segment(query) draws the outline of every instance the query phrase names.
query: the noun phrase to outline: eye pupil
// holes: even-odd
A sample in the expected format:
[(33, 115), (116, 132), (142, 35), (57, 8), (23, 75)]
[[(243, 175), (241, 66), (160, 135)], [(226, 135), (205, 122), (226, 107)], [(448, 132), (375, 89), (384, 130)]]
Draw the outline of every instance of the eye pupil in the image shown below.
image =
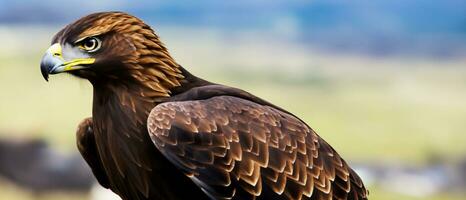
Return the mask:
[(94, 48), (96, 43), (95, 39), (92, 38), (92, 39), (87, 40), (84, 44), (85, 48), (89, 49), (93, 49)]

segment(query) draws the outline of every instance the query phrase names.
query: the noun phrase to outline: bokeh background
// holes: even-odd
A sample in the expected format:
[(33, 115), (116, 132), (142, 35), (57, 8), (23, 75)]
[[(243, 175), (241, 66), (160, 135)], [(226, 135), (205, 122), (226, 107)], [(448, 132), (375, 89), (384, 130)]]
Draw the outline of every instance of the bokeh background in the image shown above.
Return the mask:
[(53, 76), (47, 84), (40, 75), (39, 62), (53, 35), (65, 25), (91, 12), (116, 10), (128, 12), (141, 18), (153, 27), (178, 62), (194, 74), (209, 80), (245, 89), (294, 113), (304, 120), (337, 150), (360, 173), (370, 191), (370, 198), (379, 200), (406, 199), (448, 200), (465, 199), (466, 175), (466, 2), (461, 0), (381, 0), (377, 1), (355, 0), (321, 0), (305, 1), (253, 0), (219, 1), (209, 0), (187, 1), (140, 1), (118, 0), (114, 1), (0, 0), (0, 199), (16, 199), (20, 200), (101, 199), (91, 187), (93, 178), (77, 153), (75, 145), (75, 128), (82, 119), (91, 115), (92, 88), (88, 82), (67, 75)]

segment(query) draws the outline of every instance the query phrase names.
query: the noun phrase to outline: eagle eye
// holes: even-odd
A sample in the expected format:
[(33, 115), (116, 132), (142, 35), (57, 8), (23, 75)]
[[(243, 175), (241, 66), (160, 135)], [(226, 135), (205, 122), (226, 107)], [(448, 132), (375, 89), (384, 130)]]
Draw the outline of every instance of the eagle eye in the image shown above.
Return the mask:
[(98, 38), (94, 37), (88, 37), (90, 38), (86, 38), (78, 43), (79, 47), (79, 48), (85, 51), (90, 52), (94, 52), (98, 50), (101, 46), (101, 42)]

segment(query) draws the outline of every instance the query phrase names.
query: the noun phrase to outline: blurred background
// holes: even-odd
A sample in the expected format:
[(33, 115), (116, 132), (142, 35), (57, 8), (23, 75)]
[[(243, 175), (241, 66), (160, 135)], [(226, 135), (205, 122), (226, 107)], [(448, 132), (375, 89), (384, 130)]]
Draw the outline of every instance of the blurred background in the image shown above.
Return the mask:
[(91, 115), (92, 88), (86, 81), (64, 75), (51, 77), (51, 81), (47, 83), (42, 79), (39, 68), (40, 57), (49, 46), (51, 37), (65, 25), (89, 13), (115, 10), (128, 12), (141, 18), (153, 27), (179, 63), (196, 75), (215, 82), (245, 89), (294, 113), (305, 121), (336, 149), (361, 175), (370, 191), (370, 198), (380, 200), (405, 199), (450, 200), (466, 198), (466, 1), (458, 0), (381, 0), (377, 1), (355, 0), (321, 0), (305, 1), (253, 0), (219, 1), (209, 0), (187, 1), (117, 1), (0, 0), (0, 132), (0, 199), (30, 200), (87, 199), (103, 199), (94, 185), (94, 179), (75, 148), (75, 128), (82, 119)]

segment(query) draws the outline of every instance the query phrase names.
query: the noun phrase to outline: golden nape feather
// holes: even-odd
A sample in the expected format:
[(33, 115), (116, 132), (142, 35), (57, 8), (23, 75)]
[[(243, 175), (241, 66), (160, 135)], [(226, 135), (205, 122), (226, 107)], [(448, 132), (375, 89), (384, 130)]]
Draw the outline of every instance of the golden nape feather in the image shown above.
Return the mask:
[(191, 74), (174, 60), (153, 30), (140, 19), (122, 12), (102, 12), (86, 16), (67, 26), (55, 35), (49, 48), (41, 61), (41, 73), (47, 81), (50, 74), (67, 73), (89, 80), (94, 89), (92, 117), (84, 120), (79, 126), (77, 134), (78, 148), (101, 185), (112, 190), (124, 200), (150, 200), (154, 199), (175, 200), (187, 199), (288, 200), (367, 199), (367, 192), (361, 180), (333, 148), (300, 119), (283, 109), (242, 90), (209, 82)]

